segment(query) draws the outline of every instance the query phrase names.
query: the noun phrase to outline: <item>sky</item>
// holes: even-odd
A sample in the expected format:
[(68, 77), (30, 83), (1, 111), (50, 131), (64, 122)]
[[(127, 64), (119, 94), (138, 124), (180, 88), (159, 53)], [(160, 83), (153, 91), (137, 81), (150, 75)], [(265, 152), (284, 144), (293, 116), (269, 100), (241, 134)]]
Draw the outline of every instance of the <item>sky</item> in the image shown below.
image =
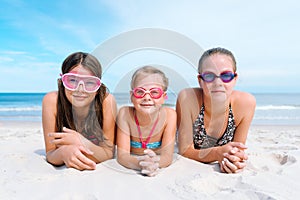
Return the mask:
[[(198, 60), (201, 55), (200, 51), (215, 47), (223, 47), (232, 51), (236, 58), (239, 77), (236, 85), (236, 89), (252, 93), (300, 93), (300, 89), (298, 80), (300, 73), (299, 61), (300, 43), (300, 2), (295, 0), (287, 0), (283, 1), (273, 0), (260, 1), (220, 0), (210, 1), (198, 0), (182, 1), (155, 0), (151, 1), (139, 0), (132, 1), (118, 0), (87, 0), (83, 1), (75, 0), (53, 1), (17, 0), (0, 0), (0, 68), (2, 76), (0, 78), (0, 92), (47, 92), (56, 90), (62, 62), (69, 54), (79, 51), (93, 53), (100, 49), (97, 55), (104, 70), (102, 80), (112, 92), (120, 92), (129, 88), (131, 74), (137, 68), (143, 65), (152, 64), (166, 70), (170, 81), (170, 89), (176, 92), (185, 87), (197, 87), (196, 59), (191, 60), (187, 57), (194, 52)], [(150, 48), (138, 43), (137, 38), (144, 38), (150, 41)], [(105, 60), (105, 54), (114, 54), (113, 60)]]

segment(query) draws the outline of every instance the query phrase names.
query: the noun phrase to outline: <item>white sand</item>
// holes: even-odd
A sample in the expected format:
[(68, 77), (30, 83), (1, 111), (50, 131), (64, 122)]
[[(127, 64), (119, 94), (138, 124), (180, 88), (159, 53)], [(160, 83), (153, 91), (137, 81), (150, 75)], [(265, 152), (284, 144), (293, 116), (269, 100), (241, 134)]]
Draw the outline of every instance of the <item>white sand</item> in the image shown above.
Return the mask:
[(175, 155), (174, 163), (170, 167), (161, 170), (157, 177), (145, 177), (121, 166), (113, 159), (97, 165), (97, 169), (93, 171), (80, 171), (63, 167), (56, 168), (46, 162), (45, 157), (43, 135), (40, 123), (10, 122), (0, 122), (0, 166), (1, 171), (0, 186), (0, 199), (81, 199), (134, 199), (142, 200), (165, 199), (284, 199), (298, 199), (300, 195), (300, 126), (296, 127), (280, 126), (273, 127), (269, 126), (257, 126), (251, 127), (247, 143), (249, 158), (247, 167), (241, 174), (226, 174), (220, 173), (217, 164), (203, 164)]

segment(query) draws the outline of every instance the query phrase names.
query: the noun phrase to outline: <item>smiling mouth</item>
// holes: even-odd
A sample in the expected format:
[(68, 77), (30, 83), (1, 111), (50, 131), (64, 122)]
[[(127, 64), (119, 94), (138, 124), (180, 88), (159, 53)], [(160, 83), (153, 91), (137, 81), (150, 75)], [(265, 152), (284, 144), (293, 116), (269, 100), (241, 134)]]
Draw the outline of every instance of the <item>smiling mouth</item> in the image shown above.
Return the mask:
[(142, 106), (148, 107), (151, 106), (155, 106), (152, 104), (139, 104)]
[(87, 97), (85, 96), (83, 96), (73, 95), (74, 98), (83, 99)]
[(226, 91), (217, 90), (215, 91), (211, 91), (211, 93), (224, 93)]

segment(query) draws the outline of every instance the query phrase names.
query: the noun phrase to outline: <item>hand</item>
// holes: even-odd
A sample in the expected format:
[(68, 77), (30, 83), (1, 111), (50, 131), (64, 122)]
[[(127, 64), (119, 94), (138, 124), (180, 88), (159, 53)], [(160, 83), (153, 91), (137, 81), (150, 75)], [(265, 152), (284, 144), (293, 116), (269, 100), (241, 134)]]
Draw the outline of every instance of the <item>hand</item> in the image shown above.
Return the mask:
[(63, 132), (49, 133), (49, 137), (53, 137), (55, 139), (51, 140), (51, 143), (55, 144), (58, 148), (59, 147), (63, 145), (76, 145), (81, 146), (82, 144), (82, 142), (81, 137), (79, 133), (73, 130), (63, 127)]
[(149, 149), (145, 149), (147, 150), (144, 150), (145, 155), (141, 156), (140, 155), (137, 159), (140, 161), (139, 164), (142, 168), (141, 173), (148, 176), (154, 176), (157, 174), (159, 167), (159, 163), (160, 157), (155, 154), (156, 153)]
[(238, 173), (242, 171), (246, 165), (247, 164), (243, 161), (232, 162), (226, 158), (224, 158), (220, 164), (219, 162), (220, 166), (221, 172), (228, 173)]
[(223, 153), (223, 157), (220, 163), (220, 160), (219, 162), (221, 171), (227, 173), (237, 173), (243, 170), (243, 169), (246, 165), (246, 163), (244, 161), (248, 159), (248, 156), (246, 155), (244, 150), (247, 148), (244, 144), (240, 143), (232, 142), (225, 145), (224, 145), (228, 152)]
[(67, 167), (70, 168), (74, 168), (79, 170), (83, 170), (87, 169), (90, 170), (94, 170), (96, 167), (96, 163), (90, 159), (85, 156), (84, 154), (91, 155), (93, 155), (93, 152), (90, 151), (82, 146), (70, 145), (64, 145), (60, 147), (59, 148), (60, 151), (61, 149), (63, 157), (62, 159)]

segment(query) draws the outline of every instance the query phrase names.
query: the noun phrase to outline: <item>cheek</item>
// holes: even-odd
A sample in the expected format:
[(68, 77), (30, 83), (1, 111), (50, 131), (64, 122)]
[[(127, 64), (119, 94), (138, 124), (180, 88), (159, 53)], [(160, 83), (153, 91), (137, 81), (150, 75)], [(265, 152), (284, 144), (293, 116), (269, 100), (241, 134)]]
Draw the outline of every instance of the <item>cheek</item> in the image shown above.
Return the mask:
[(165, 98), (163, 95), (162, 97), (158, 99), (154, 99), (155, 104), (164, 104), (165, 100)]
[(64, 90), (66, 97), (69, 101), (70, 102), (72, 103), (72, 92), (66, 89), (64, 89)]
[(132, 104), (136, 104), (140, 103), (142, 99), (135, 98), (132, 94), (131, 97), (131, 99), (130, 97)]

